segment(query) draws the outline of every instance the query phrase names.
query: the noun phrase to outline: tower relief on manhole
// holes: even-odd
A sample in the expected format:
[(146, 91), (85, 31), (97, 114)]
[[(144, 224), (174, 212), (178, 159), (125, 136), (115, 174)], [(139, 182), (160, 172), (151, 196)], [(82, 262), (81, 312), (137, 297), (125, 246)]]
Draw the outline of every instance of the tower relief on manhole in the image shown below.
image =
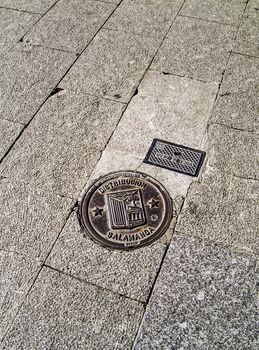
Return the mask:
[(103, 245), (111, 248), (128, 250), (141, 247), (149, 244), (163, 235), (169, 226), (172, 216), (172, 203), (169, 195), (163, 186), (155, 179), (145, 174), (131, 171), (120, 171), (122, 172), (111, 173), (103, 177), (94, 183), (87, 191), (82, 201), (80, 208), (80, 215), (81, 221), (85, 229), (93, 239)]

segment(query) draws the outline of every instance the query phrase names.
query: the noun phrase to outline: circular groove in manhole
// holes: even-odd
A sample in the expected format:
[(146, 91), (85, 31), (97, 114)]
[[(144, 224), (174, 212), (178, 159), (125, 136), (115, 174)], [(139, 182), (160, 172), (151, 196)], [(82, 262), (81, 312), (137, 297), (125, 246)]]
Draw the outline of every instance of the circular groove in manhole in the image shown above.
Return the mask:
[(162, 236), (169, 226), (172, 216), (172, 204), (170, 196), (164, 187), (155, 179), (143, 173), (132, 171), (121, 171), (119, 172), (110, 173), (96, 181), (87, 191), (80, 206), (80, 218), (85, 229), (95, 241), (109, 248), (128, 250), (139, 248), (150, 244)]

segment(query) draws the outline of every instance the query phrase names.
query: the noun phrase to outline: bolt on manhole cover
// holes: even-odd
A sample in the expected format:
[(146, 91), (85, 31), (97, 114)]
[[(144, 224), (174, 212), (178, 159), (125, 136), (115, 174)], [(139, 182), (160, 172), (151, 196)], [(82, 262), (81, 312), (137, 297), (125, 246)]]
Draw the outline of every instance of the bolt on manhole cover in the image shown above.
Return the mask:
[(89, 188), (84, 197), (80, 207), (80, 215), (83, 226), (93, 239), (103, 245), (111, 248), (128, 250), (138, 248), (150, 244), (164, 234), (170, 223), (172, 216), (172, 203), (169, 195), (163, 186), (155, 179), (145, 174), (131, 171), (120, 171), (122, 172), (111, 173), (103, 177), (97, 181)]

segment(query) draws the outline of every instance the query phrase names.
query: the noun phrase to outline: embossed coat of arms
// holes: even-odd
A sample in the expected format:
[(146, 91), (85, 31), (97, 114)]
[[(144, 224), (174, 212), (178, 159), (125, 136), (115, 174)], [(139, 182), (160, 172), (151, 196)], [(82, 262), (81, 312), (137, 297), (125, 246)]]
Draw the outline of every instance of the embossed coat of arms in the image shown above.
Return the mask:
[(140, 226), (144, 225), (146, 222), (146, 217), (143, 203), (141, 194), (141, 190), (137, 189), (132, 190), (128, 190), (118, 192), (106, 193), (109, 210), (109, 216), (110, 224), (112, 229), (131, 229)]

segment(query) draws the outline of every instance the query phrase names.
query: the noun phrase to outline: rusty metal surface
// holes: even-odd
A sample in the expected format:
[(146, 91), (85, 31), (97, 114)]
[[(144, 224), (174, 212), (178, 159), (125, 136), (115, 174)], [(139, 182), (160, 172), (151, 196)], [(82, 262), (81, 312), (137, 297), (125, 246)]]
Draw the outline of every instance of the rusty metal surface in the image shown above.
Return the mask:
[(164, 234), (170, 223), (172, 216), (172, 203), (169, 195), (163, 186), (156, 180), (145, 174), (131, 171), (120, 171), (122, 172), (111, 173), (98, 180), (89, 188), (84, 197), (80, 206), (80, 219), (85, 229), (95, 241), (109, 248), (128, 250), (138, 248), (150, 244)]

